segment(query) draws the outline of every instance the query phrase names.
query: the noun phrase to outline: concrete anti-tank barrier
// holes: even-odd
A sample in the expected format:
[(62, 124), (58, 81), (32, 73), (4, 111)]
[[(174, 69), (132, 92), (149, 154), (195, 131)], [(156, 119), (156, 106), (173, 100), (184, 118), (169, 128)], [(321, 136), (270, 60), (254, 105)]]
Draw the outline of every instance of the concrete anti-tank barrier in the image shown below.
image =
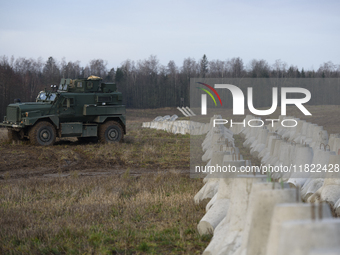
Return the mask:
[[(268, 255), (279, 254), (278, 248), (280, 240), (280, 233), (282, 224), (286, 221), (295, 220), (304, 220), (311, 219), (313, 215), (320, 218), (319, 212), (320, 214), (320, 208), (303, 203), (290, 203), (286, 204), (282, 203), (284, 204), (279, 204), (275, 207), (271, 223), (270, 232), (267, 244), (266, 254)], [(321, 213), (323, 218), (332, 218), (332, 215), (329, 206), (325, 204), (323, 204), (321, 209), (323, 213)]]
[[(278, 183), (255, 182), (250, 176), (244, 179), (227, 178), (221, 173), (208, 173), (203, 181), (203, 187), (195, 196), (194, 201), (198, 203), (205, 199), (211, 199), (206, 207), (206, 213), (198, 225), (199, 234), (213, 233), (213, 238), (203, 254), (320, 254), (317, 249), (324, 248), (331, 254), (338, 248), (333, 245), (333, 240), (327, 241), (316, 237), (322, 233), (333, 236), (337, 232), (339, 223), (332, 221), (333, 225), (326, 219), (331, 217), (328, 205), (324, 204), (322, 208), (323, 221), (311, 221), (313, 226), (308, 230), (301, 222), (311, 217), (310, 204), (296, 203), (296, 189), (280, 188)], [(239, 134), (245, 138), (244, 146), (249, 147), (252, 157), (258, 157), (264, 165), (283, 166), (288, 165), (321, 164), (339, 164), (340, 134), (329, 135), (323, 127), (289, 116), (279, 116), (279, 120), (290, 119), (296, 119), (297, 126), (293, 128), (282, 127), (279, 123), (275, 123), (273, 127), (269, 125), (259, 128), (252, 128), (248, 126), (236, 125), (229, 129), (221, 125), (213, 127), (213, 119), (222, 116), (214, 116), (209, 123), (200, 123), (189, 121), (173, 121), (167, 116), (163, 117), (159, 116), (156, 121), (143, 123), (143, 127), (161, 129), (169, 132), (196, 135), (206, 134), (202, 147), (204, 154), (202, 158), (209, 166), (218, 165), (231, 165), (238, 167), (248, 165), (234, 144), (233, 134)], [(297, 187), (300, 198), (307, 202), (315, 202), (324, 201), (331, 205), (340, 216), (340, 180), (331, 174), (326, 174), (315, 177), (306, 173), (302, 176), (295, 173), (276, 173), (271, 176), (285, 182), (289, 185)], [(304, 239), (301, 243), (297, 242), (301, 234), (293, 238), (287, 234), (295, 229), (291, 220), (299, 220), (303, 233), (313, 232), (310, 240), (318, 240), (313, 243)], [(189, 116), (195, 114), (189, 109), (179, 109)], [(244, 123), (256, 117), (247, 115)], [(329, 144), (328, 149), (321, 148), (320, 144)], [(292, 249), (286, 249), (291, 245)]]
[(215, 229), (213, 239), (205, 250), (203, 254), (217, 254), (221, 252), (223, 254), (226, 249), (230, 252), (235, 251), (239, 247), (241, 243), (242, 233), (245, 223), (246, 215), (249, 208), (249, 201), (251, 190), (253, 183), (257, 183), (264, 180), (264, 176), (250, 176), (239, 176), (236, 178), (231, 179), (232, 184), (231, 191), (229, 207), (228, 211), (225, 217)]
[(278, 249), (278, 255), (285, 255), (289, 254), (300, 255), (307, 255), (314, 250), (322, 248), (329, 249), (340, 248), (339, 240), (340, 232), (340, 219), (330, 219), (314, 220), (310, 219), (308, 220), (303, 220), (287, 221), (282, 224)]

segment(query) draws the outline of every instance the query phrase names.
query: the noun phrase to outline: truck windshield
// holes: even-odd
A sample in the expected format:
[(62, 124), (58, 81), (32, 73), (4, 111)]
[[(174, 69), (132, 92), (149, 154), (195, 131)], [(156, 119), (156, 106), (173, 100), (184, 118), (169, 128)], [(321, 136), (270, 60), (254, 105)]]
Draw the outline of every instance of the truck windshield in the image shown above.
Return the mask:
[(56, 93), (49, 92), (45, 92), (44, 91), (40, 92), (36, 100), (37, 102), (40, 101), (45, 101), (52, 102), (54, 101), (56, 97)]

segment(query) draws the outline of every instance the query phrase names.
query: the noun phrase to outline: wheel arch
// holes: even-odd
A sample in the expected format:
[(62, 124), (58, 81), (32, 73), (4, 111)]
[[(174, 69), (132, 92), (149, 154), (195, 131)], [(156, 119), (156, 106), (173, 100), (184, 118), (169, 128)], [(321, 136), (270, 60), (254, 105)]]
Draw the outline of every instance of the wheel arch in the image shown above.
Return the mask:
[(120, 119), (122, 118), (116, 117), (109, 117), (103, 122), (105, 123), (109, 121), (115, 121), (119, 123), (123, 129), (124, 134), (126, 134), (126, 127), (122, 120)]
[(42, 118), (36, 119), (38, 120), (34, 122), (34, 124), (29, 128), (31, 128), (39, 123), (39, 122), (46, 121), (52, 124), (55, 128), (57, 131), (59, 128), (59, 118), (56, 124), (55, 120), (54, 122), (50, 117), (46, 117)]
[(123, 133), (126, 134), (125, 116), (126, 115), (117, 115), (113, 116), (98, 116), (94, 119), (94, 123), (95, 122), (99, 124), (103, 124), (107, 122), (108, 121), (115, 121), (119, 123), (123, 129)]
[(47, 121), (51, 123), (56, 129), (57, 131), (59, 128), (59, 118), (56, 116), (47, 116), (45, 117), (36, 119), (33, 124), (29, 127), (31, 128), (38, 123), (42, 121)]

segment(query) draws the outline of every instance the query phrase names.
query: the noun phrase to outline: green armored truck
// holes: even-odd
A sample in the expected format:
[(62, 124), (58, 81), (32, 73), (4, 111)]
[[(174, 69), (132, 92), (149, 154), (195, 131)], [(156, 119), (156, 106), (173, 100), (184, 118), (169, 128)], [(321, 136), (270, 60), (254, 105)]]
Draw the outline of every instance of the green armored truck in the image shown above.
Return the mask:
[(52, 86), (52, 91), (41, 91), (37, 97), (36, 102), (20, 103), (8, 104), (6, 116), (0, 125), (8, 128), (9, 139), (18, 140), (28, 138), (33, 145), (42, 145), (44, 146), (53, 145), (57, 137), (78, 137), (79, 140), (98, 140), (103, 143), (111, 143), (121, 141), (126, 133), (126, 112), (125, 105), (122, 105), (122, 94), (118, 92), (114, 83), (103, 83), (101, 77), (91, 76), (86, 79), (62, 79), (59, 86)]

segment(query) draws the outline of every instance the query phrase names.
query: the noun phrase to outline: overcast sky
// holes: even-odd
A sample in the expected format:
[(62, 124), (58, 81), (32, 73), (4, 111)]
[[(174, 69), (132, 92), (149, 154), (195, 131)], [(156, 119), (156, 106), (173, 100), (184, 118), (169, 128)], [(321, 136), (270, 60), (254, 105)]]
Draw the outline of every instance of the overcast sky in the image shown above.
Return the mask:
[(209, 60), (217, 59), (222, 60), (240, 56), (246, 65), (253, 59), (265, 59), (271, 65), (277, 59), (305, 69), (318, 69), (321, 63), (331, 61), (335, 64), (340, 64), (340, 0), (276, 1), (252, 1), (242, 0), (238, 1), (218, 0), (203, 1), (197, 0), (145, 1), (120, 0), (76, 1), (68, 0), (50, 1), (30, 0), (0, 0), (0, 56), (34, 58), (42, 57), (44, 61), (51, 55), (59, 61), (64, 57), (68, 61), (80, 60), (83, 67), (93, 59), (108, 60), (108, 68), (119, 66), (126, 59), (136, 60), (145, 59), (155, 54), (164, 66), (172, 59), (178, 66), (182, 65), (184, 58), (191, 57), (199, 60), (205, 53)]

